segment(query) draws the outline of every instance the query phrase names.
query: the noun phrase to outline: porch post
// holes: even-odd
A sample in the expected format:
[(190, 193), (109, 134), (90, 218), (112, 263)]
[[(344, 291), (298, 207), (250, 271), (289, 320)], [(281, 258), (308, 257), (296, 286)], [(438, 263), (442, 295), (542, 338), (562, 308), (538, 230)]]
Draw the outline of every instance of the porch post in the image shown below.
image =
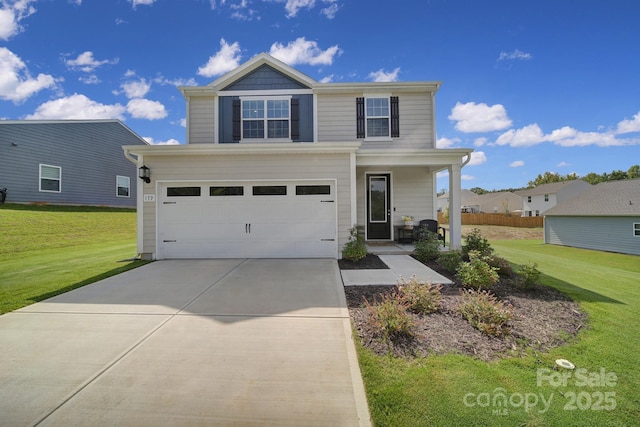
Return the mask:
[(453, 164), (448, 166), (449, 176), (449, 227), (450, 249), (461, 249), (461, 166), (458, 164)]

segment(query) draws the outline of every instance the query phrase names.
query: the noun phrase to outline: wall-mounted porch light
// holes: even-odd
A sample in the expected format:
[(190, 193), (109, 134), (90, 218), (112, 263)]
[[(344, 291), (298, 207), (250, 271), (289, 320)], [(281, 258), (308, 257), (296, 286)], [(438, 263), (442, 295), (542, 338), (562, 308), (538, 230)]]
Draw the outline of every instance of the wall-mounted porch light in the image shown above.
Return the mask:
[(139, 168), (139, 178), (143, 180), (146, 183), (150, 183), (150, 169), (144, 165)]

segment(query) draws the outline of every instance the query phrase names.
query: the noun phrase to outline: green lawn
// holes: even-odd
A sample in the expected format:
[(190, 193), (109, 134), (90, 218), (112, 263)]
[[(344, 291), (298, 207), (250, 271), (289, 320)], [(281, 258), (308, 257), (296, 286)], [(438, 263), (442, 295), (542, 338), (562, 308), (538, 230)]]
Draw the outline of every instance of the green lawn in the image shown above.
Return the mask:
[[(413, 361), (377, 356), (365, 348), (358, 348), (361, 367), (374, 423), (379, 426), (569, 426), (627, 426), (640, 424), (640, 317), (640, 257), (583, 250), (543, 244), (539, 241), (514, 240), (490, 242), (499, 255), (516, 264), (536, 262), (543, 275), (541, 281), (570, 295), (589, 315), (588, 326), (570, 343), (545, 354), (532, 353), (526, 357), (487, 363), (462, 355), (433, 356)], [(560, 375), (563, 371), (552, 371), (554, 361), (559, 358), (568, 359), (577, 366), (565, 382)], [(501, 405), (500, 396), (506, 396), (507, 402)]]
[(85, 207), (42, 206), (6, 204), (0, 206), (0, 299), (0, 315), (7, 312), (142, 265), (141, 261), (130, 261), (136, 254), (136, 215), (134, 210)]

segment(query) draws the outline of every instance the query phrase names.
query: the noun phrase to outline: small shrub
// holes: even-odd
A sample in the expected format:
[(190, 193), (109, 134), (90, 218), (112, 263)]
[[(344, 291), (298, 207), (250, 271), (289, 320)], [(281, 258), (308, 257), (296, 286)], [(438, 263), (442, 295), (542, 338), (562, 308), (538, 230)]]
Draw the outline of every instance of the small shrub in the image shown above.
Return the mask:
[(491, 256), (493, 252), (493, 248), (491, 248), (490, 244), (486, 238), (482, 236), (481, 232), (478, 228), (473, 228), (469, 234), (465, 236), (465, 243), (462, 247), (463, 251), (467, 256), (472, 251), (477, 251), (483, 256)]
[(384, 295), (379, 301), (374, 301), (374, 304), (370, 304), (365, 297), (365, 304), (369, 311), (376, 326), (380, 328), (386, 339), (393, 339), (405, 336), (413, 336), (412, 329), (414, 325), (412, 318), (408, 311), (408, 305), (403, 300), (397, 290), (389, 294)]
[(472, 288), (477, 290), (491, 287), (500, 280), (496, 268), (492, 267), (486, 262), (480, 259), (476, 258), (468, 262), (461, 263), (457, 271), (457, 275), (461, 281), (463, 286)]
[(348, 242), (344, 245), (342, 253), (343, 258), (353, 262), (359, 261), (367, 256), (367, 250), (363, 234), (362, 234), (358, 228), (354, 226), (350, 230), (350, 236)]
[(419, 239), (416, 243), (414, 252), (417, 259), (422, 262), (434, 261), (440, 256), (440, 244), (437, 233), (426, 230), (420, 230)]
[(522, 287), (526, 288), (530, 288), (538, 282), (541, 272), (537, 269), (537, 265), (538, 264), (534, 263), (521, 266), (517, 272), (518, 278), (518, 282)]
[(462, 302), (458, 308), (463, 317), (469, 321), (472, 326), (484, 333), (494, 336), (498, 336), (503, 335), (506, 331), (504, 326), (513, 316), (513, 310), (511, 306), (499, 300), (488, 291), (464, 290), (462, 293)]
[(506, 259), (496, 256), (492, 256), (486, 261), (490, 266), (497, 269), (499, 276), (503, 277), (510, 278), (514, 276), (514, 271), (510, 263)]
[(462, 262), (462, 256), (461, 252), (457, 251), (450, 251), (442, 253), (438, 258), (437, 262), (448, 271), (451, 273), (455, 273), (458, 268)]
[(417, 314), (427, 314), (435, 312), (441, 308), (442, 302), (441, 286), (432, 284), (427, 282), (422, 282), (413, 275), (408, 281), (404, 278), (400, 278), (398, 285), (400, 297), (406, 304), (411, 311)]

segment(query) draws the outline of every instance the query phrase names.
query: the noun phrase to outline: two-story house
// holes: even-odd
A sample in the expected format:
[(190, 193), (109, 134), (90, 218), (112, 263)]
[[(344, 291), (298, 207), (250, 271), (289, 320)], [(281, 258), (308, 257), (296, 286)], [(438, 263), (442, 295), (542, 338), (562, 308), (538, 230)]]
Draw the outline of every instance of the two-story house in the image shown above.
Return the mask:
[[(416, 220), (436, 218), (436, 172), (447, 169), (449, 173), (450, 198), (454, 206), (460, 206), (461, 169), (470, 157), (471, 149), (435, 149), (435, 96), (440, 82), (340, 83), (321, 83), (264, 53), (258, 55), (206, 86), (179, 87), (187, 103), (187, 144), (176, 146), (123, 147), (128, 158), (149, 175), (140, 185), (138, 200), (138, 251), (144, 258), (215, 258), (230, 257), (263, 258), (288, 257), (292, 258), (317, 257), (339, 258), (352, 226), (361, 225), (368, 241), (393, 241), (404, 215), (414, 216)], [(451, 247), (460, 247), (460, 210), (454, 208), (450, 220)]]
[(541, 216), (546, 210), (550, 209), (558, 204), (571, 198), (583, 191), (590, 188), (590, 184), (582, 180), (572, 180), (540, 185), (533, 188), (516, 192), (522, 199), (522, 216)]

